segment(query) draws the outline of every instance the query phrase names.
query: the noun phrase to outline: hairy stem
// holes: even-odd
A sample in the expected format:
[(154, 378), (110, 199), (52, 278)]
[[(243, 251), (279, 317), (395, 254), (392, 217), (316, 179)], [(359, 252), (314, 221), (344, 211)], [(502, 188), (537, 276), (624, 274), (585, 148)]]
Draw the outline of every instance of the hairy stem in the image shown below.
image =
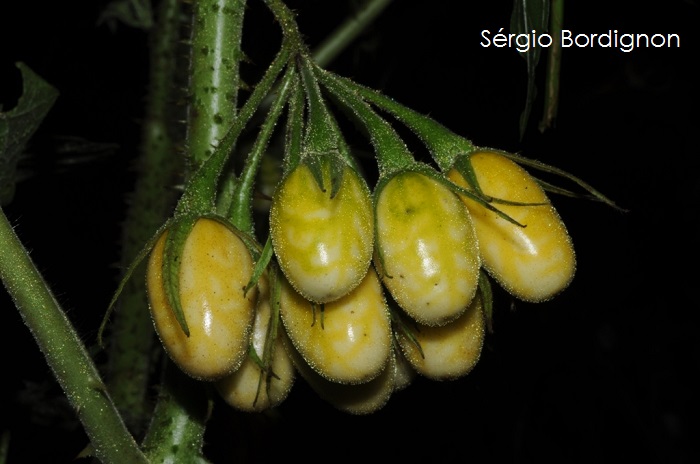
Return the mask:
[(125, 426), (93, 362), (69, 320), (39, 273), (2, 210), (0, 210), (0, 277), (58, 381), (76, 412), (95, 449), (96, 456), (104, 463), (147, 463), (146, 459)]
[(202, 464), (208, 462), (202, 457), (201, 446), (210, 407), (204, 389), (204, 385), (186, 376), (174, 364), (167, 362), (164, 369), (161, 389), (151, 425), (143, 443), (143, 448), (150, 461), (154, 463), (159, 463)]
[(189, 88), (190, 100), (188, 112), (187, 137), (188, 156), (193, 170), (197, 168), (209, 157), (232, 124), (236, 116), (237, 97), (240, 84), (239, 65), (242, 58), (241, 45), (242, 27), (246, 0), (200, 0), (194, 3), (192, 23), (190, 76)]
[[(179, 0), (162, 0), (159, 7), (157, 27), (152, 30), (150, 49), (150, 76), (148, 100), (142, 135), (142, 145), (137, 164), (138, 177), (131, 195), (123, 229), (121, 267), (126, 270), (141, 249), (170, 213), (176, 194), (172, 186), (175, 174), (179, 168), (171, 126), (174, 85), (173, 77), (176, 72), (176, 48), (178, 37), (180, 4)], [(147, 307), (146, 291), (143, 278), (127, 281), (121, 296), (119, 309), (111, 327), (108, 382), (111, 393), (127, 424), (136, 435), (141, 435), (146, 419), (149, 415), (148, 388), (154, 338), (152, 324)], [(145, 266), (141, 265), (135, 272), (141, 276), (145, 274)]]

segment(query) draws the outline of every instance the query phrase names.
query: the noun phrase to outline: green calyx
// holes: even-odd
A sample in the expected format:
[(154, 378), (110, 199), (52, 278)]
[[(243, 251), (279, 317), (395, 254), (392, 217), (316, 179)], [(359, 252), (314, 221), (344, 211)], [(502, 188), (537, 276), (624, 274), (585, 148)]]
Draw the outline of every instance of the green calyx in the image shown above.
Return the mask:
[(606, 196), (579, 178), (559, 168), (531, 159), (515, 154), (495, 149), (485, 149), (500, 154), (523, 166), (535, 169), (565, 179), (574, 183), (587, 192), (586, 194), (577, 193), (536, 178), (535, 179), (542, 187), (545, 191), (571, 197), (584, 199), (601, 202), (621, 212), (629, 211), (619, 206)]
[(168, 302), (174, 313), (175, 317), (186, 336), (190, 335), (189, 328), (181, 305), (179, 287), (180, 281), (179, 277), (183, 250), (187, 239), (198, 218), (194, 216), (187, 215), (180, 218), (175, 221), (168, 230), (168, 234), (165, 244), (163, 254), (162, 270), (164, 290)]
[(260, 369), (260, 374), (255, 398), (253, 404), (257, 403), (262, 388), (264, 383), (266, 391), (267, 397), (270, 398), (270, 390), (271, 382), (273, 378), (279, 379), (279, 377), (272, 369), (275, 352), (276, 342), (279, 335), (281, 322), (280, 313), (281, 285), (280, 281), (279, 268), (274, 264), (270, 266), (268, 274), (270, 290), (270, 317), (265, 336), (265, 341), (263, 349), (262, 358), (258, 355), (251, 342), (250, 350), (250, 354)]
[(368, 131), (375, 152), (381, 177), (413, 166), (416, 162), (404, 142), (387, 121), (382, 118), (350, 87), (334, 75), (312, 64), (312, 70), (316, 78), (342, 105), (346, 106)]
[[(306, 56), (300, 56), (300, 71), (306, 103), (307, 114), (305, 127), (303, 120), (303, 110), (298, 106), (290, 105), (290, 119), (288, 133), (288, 142), (299, 142), (288, 149), (287, 155), (286, 168), (289, 172), (299, 164), (305, 164), (311, 172), (319, 189), (324, 192), (330, 188), (330, 198), (335, 198), (342, 184), (343, 174), (348, 166), (357, 170), (357, 165), (343, 137), (337, 122), (328, 108), (324, 100), (312, 70), (312, 64)], [(329, 170), (330, 187), (325, 183), (324, 170)], [(303, 131), (303, 140), (298, 139)]]
[(477, 149), (469, 140), (456, 134), (430, 117), (421, 114), (403, 105), (373, 89), (361, 85), (347, 78), (332, 74), (332, 79), (365, 101), (390, 114), (413, 131), (426, 146), (437, 165), (443, 172), (447, 172), (453, 165), (457, 156), (471, 153)]
[(573, 175), (563, 170), (541, 162), (501, 150), (491, 148), (475, 147), (474, 151), (466, 155), (459, 155), (455, 158), (452, 168), (458, 171), (469, 185), (469, 189), (465, 189), (455, 185), (456, 192), (465, 195), (481, 204), (485, 207), (495, 212), (508, 221), (517, 224), (516, 222), (492, 206), (492, 203), (519, 206), (539, 206), (543, 203), (526, 203), (514, 202), (492, 197), (485, 195), (480, 188), (470, 160), (471, 156), (479, 152), (485, 151), (501, 155), (522, 166), (531, 168), (571, 181), (587, 192), (586, 194), (577, 193), (542, 180), (532, 176), (535, 180), (545, 191), (571, 197), (602, 202), (622, 212), (626, 212), (626, 210), (618, 206), (614, 202), (585, 182)]

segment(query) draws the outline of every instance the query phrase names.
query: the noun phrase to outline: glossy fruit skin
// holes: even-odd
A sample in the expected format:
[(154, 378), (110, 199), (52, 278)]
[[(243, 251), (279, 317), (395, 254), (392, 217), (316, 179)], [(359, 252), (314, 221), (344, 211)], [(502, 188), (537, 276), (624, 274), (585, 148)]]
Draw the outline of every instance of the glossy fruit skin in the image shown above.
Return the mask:
[[(471, 154), (471, 162), (480, 187), (485, 194), (500, 199), (525, 203), (546, 203), (538, 206), (516, 206), (493, 203), (497, 208), (526, 227), (512, 224), (473, 200), (462, 195), (462, 199), (470, 212), (479, 240), (481, 257), (485, 268), (509, 293), (524, 301), (537, 302), (548, 300), (568, 286), (575, 274), (576, 260), (572, 242), (564, 224), (541, 187), (522, 167), (499, 153), (484, 151)], [(454, 168), (447, 176), (458, 185), (466, 187), (467, 183)]]
[[(271, 377), (268, 390), (265, 380), (260, 384), (261, 369), (254, 360), (247, 356), (239, 369), (216, 382), (216, 389), (227, 404), (239, 410), (250, 412), (260, 412), (281, 404), (287, 396), (293, 385), (295, 376), (295, 370), (291, 360), (285, 349), (281, 333), (274, 342), (274, 350), (272, 358), (271, 368), (275, 375)], [(263, 356), (271, 312), (268, 274), (263, 274), (258, 282), (259, 296), (251, 338), (251, 342), (259, 358), (263, 360)], [(284, 331), (280, 325), (279, 332)]]
[(479, 360), (485, 337), (485, 321), (481, 297), (477, 294), (470, 306), (458, 319), (440, 327), (431, 327), (419, 324), (415, 328), (414, 335), (421, 348), (423, 356), (417, 346), (404, 336), (399, 337), (400, 346), (406, 358), (416, 371), (422, 375), (433, 380), (451, 380), (464, 376), (470, 372)]
[(466, 310), (473, 298), (477, 287), (480, 262), (476, 235), (467, 210), (456, 195), (436, 179), (419, 172), (405, 171), (397, 174), (386, 183), (379, 193), (376, 202), (376, 251), (374, 261), (384, 283), (397, 303), (415, 320), (423, 324), (433, 326), (443, 325), (455, 319)]
[(165, 295), (162, 273), (163, 253), (167, 232), (159, 238), (150, 255), (147, 270), (147, 285), (150, 311), (156, 331), (168, 355), (186, 373), (197, 380), (215, 380), (230, 373), (238, 368), (247, 352), (257, 295), (257, 289), (252, 289), (244, 296), (243, 290), (252, 275), (253, 261), (246, 246), (236, 234), (216, 220), (201, 218), (196, 221), (185, 243), (181, 258), (180, 279), (180, 300), (191, 335), (187, 337), (177, 321)]
[(274, 195), (270, 215), (270, 229), (273, 246), (281, 268), (292, 286), (308, 300), (320, 303), (333, 301), (347, 294), (360, 283), (370, 265), (373, 246), (372, 214), (370, 193), (364, 180), (350, 167), (345, 167), (341, 186), (334, 198), (330, 198), (331, 190), (330, 172), (327, 165), (323, 168), (325, 191), (320, 189), (308, 166), (302, 162), (281, 181)]
[(298, 372), (315, 392), (324, 400), (340, 411), (355, 415), (366, 415), (376, 412), (386, 405), (391, 396), (396, 389), (396, 357), (393, 351), (390, 356), (386, 367), (378, 376), (368, 382), (360, 384), (346, 384), (333, 382), (320, 375), (307, 363), (296, 349), (290, 339), (285, 336), (285, 345)]
[(347, 295), (340, 299), (326, 304), (322, 312), (320, 307), (313, 308), (311, 304), (285, 283), (282, 287), (280, 309), (282, 318), (286, 331), (297, 350), (311, 368), (323, 377), (333, 382), (348, 384), (366, 383), (379, 375), (385, 368), (390, 358), (392, 343), (390, 318), (379, 279), (375, 271), (371, 268), (360, 285)]

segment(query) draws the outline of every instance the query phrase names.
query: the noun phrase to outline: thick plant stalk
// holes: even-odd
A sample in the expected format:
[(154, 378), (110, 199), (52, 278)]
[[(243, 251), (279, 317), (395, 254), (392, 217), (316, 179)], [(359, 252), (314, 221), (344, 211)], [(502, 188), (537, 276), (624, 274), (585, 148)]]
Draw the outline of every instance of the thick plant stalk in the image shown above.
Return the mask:
[[(180, 0), (162, 0), (159, 6), (157, 27), (151, 31), (149, 90), (142, 136), (142, 144), (137, 166), (138, 177), (131, 195), (123, 229), (121, 267), (126, 270), (147, 241), (170, 214), (176, 193), (172, 186), (175, 174), (180, 167), (171, 128), (174, 82), (173, 77), (176, 73), (176, 48), (178, 40)], [(127, 424), (135, 435), (140, 436), (150, 413), (148, 385), (151, 368), (154, 333), (148, 310), (144, 278), (132, 278), (127, 282), (121, 295), (119, 309), (111, 326), (111, 334), (109, 340), (109, 371), (108, 384), (112, 395)], [(145, 275), (145, 268), (142, 264), (136, 271), (137, 276)]]
[(193, 171), (210, 155), (231, 126), (236, 115), (237, 97), (240, 84), (239, 65), (242, 58), (241, 46), (242, 27), (245, 5), (245, 0), (199, 0), (193, 4), (190, 75), (189, 89), (190, 97), (187, 126), (187, 154)]
[(109, 395), (95, 366), (76, 332), (39, 273), (15, 233), (4, 213), (0, 208), (0, 277), (48, 363), (83, 425), (99, 459), (104, 463), (147, 463), (146, 459), (130, 434)]
[(143, 443), (143, 449), (151, 462), (156, 463), (202, 464), (208, 462), (202, 457), (201, 446), (210, 406), (205, 393), (203, 384), (188, 377), (184, 374), (172, 362), (167, 362), (164, 369), (162, 387), (152, 422)]
[[(205, 0), (194, 4), (192, 15), (191, 57), (188, 93), (190, 97), (187, 122), (187, 151), (185, 155), (189, 170), (187, 178), (208, 158), (233, 124), (237, 114), (237, 95), (239, 84), (239, 62), (241, 58), (240, 44), (245, 0)], [(205, 430), (208, 402), (202, 384), (188, 377), (168, 361), (166, 366), (161, 389), (151, 423), (143, 443), (144, 450), (153, 462), (199, 463), (206, 462), (202, 456), (203, 435)], [(231, 178), (231, 183), (235, 186), (235, 178)]]

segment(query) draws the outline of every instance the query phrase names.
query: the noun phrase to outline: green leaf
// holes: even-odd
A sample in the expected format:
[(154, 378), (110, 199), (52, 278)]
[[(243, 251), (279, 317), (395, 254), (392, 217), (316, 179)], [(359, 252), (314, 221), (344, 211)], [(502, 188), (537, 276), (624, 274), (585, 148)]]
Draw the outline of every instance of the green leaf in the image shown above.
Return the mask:
[(53, 105), (59, 94), (57, 90), (41, 78), (23, 63), (15, 64), (21, 72), (24, 90), (15, 108), (8, 112), (0, 112), (0, 205), (6, 205), (12, 200), (17, 180), (17, 163), (26, 144), (37, 129)]
[[(532, 38), (532, 31), (534, 31), (539, 35), (548, 31), (548, 23), (550, 4), (549, 0), (514, 0), (514, 5), (511, 18), (510, 32), (514, 34), (530, 34), (530, 41)], [(519, 52), (526, 61), (528, 78), (527, 91), (525, 107), (520, 118), (520, 138), (523, 138), (532, 108), (533, 103), (537, 93), (535, 81), (536, 68), (540, 57), (541, 51), (540, 47), (529, 45), (527, 52)]]

